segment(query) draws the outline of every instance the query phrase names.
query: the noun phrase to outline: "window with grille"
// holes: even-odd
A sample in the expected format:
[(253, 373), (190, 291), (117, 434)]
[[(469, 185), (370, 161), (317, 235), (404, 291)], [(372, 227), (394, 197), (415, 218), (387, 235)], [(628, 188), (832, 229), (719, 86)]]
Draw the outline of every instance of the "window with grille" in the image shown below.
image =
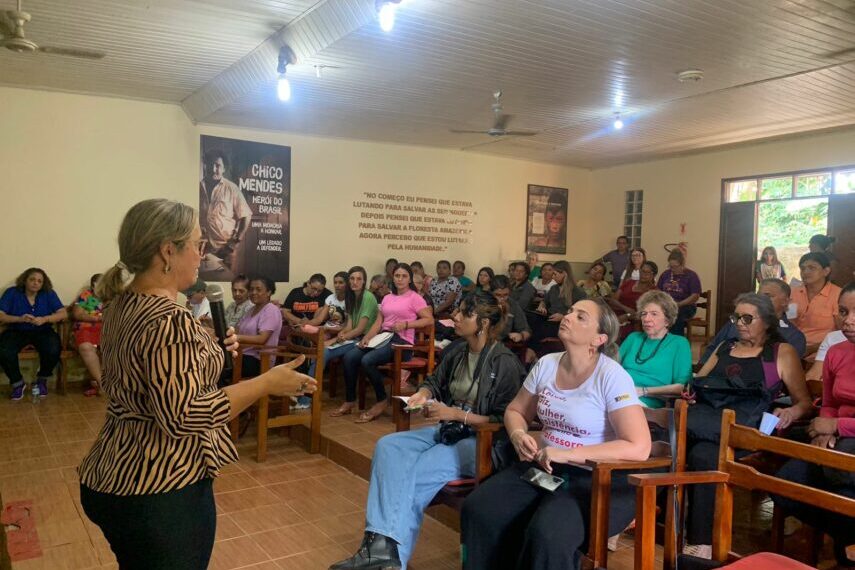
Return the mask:
[(626, 192), (625, 213), (624, 234), (628, 237), (630, 247), (640, 247), (641, 243), (642, 222), (643, 190), (632, 190)]

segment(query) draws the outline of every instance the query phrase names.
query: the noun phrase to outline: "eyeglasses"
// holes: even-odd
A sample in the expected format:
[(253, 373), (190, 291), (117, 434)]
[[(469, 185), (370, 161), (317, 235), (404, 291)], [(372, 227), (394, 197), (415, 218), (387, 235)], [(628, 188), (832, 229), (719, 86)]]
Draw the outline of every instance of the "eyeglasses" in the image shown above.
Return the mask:
[(743, 314), (733, 313), (729, 318), (733, 324), (738, 324), (740, 321), (743, 325), (747, 326), (751, 325), (755, 318), (757, 318), (752, 315), (748, 314)]

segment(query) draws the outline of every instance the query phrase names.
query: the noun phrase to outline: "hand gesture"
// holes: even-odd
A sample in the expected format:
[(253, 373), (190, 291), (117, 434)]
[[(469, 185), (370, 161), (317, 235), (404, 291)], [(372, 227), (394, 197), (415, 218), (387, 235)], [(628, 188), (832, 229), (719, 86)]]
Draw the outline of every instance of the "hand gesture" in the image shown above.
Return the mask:
[(428, 418), (443, 421), (460, 421), (460, 409), (458, 408), (450, 407), (441, 402), (437, 401), (428, 405), (423, 408), (423, 414)]
[(317, 381), (313, 378), (303, 374), (296, 372), (296, 370), (305, 360), (305, 355), (300, 355), (299, 357), (282, 365), (276, 366), (269, 371), (266, 375), (268, 379), (268, 394), (276, 396), (297, 396), (314, 393), (317, 389)]
[(548, 446), (544, 446), (537, 455), (536, 458), (537, 463), (541, 466), (543, 470), (550, 474), (552, 473), (552, 462), (561, 463), (558, 458), (560, 451), (556, 448)]
[(530, 435), (522, 431), (515, 431), (511, 437), (511, 441), (521, 461), (533, 461), (538, 452), (538, 445), (535, 439)]
[(554, 313), (548, 317), (548, 320), (552, 322), (559, 322), (563, 319), (564, 315), (560, 313)]
[(773, 415), (778, 416), (779, 421), (776, 427), (777, 430), (783, 430), (790, 426), (794, 420), (799, 419), (799, 414), (794, 407), (790, 407), (786, 408), (778, 408), (773, 411)]
[(822, 435), (833, 435), (837, 434), (838, 422), (837, 418), (828, 418), (818, 417), (813, 419), (809, 425), (808, 430), (809, 435), (813, 438)]
[(544, 302), (541, 302), (535, 310), (538, 314), (546, 315), (547, 312), (546, 307)]
[(837, 438), (833, 435), (826, 434), (817, 436), (812, 439), (811, 444), (818, 447), (823, 448), (833, 449), (835, 447)]
[(28, 323), (32, 323), (36, 317), (29, 313), (26, 313), (20, 317), (21, 321), (24, 322)]
[(407, 328), (407, 322), (405, 321), (398, 321), (392, 326), (392, 330), (399, 333), (403, 331)]
[(370, 339), (366, 334), (358, 343), (358, 347), (361, 348), (366, 348), (372, 337)]
[(508, 334), (508, 339), (513, 342), (517, 343), (522, 341), (522, 334), (517, 332), (512, 332)]
[(237, 335), (236, 335), (233, 327), (229, 327), (226, 332), (226, 337), (224, 340), (225, 349), (231, 353), (234, 359), (238, 357), (238, 352), (239, 344)]
[(417, 393), (410, 397), (407, 403), (407, 409), (411, 410), (419, 408), (424, 407), (431, 396), (427, 389), (420, 389)]
[(37, 326), (41, 326), (47, 322), (45, 317), (33, 317), (31, 321), (30, 321), (33, 325)]

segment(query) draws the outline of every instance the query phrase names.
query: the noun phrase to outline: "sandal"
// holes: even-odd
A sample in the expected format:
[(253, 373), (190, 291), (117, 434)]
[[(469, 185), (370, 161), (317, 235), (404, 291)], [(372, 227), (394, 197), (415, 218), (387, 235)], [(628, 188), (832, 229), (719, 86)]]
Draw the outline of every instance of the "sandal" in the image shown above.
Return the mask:
[(351, 404), (349, 407), (346, 403), (340, 407), (335, 410), (331, 411), (329, 414), (330, 417), (339, 417), (352, 414), (355, 404)]
[(90, 397), (100, 396), (99, 388), (98, 384), (93, 382), (91, 386), (82, 393), (86, 398)]
[(386, 411), (387, 406), (385, 404), (382, 409), (373, 413), (371, 411), (373, 407), (361, 413), (354, 423), (368, 423), (376, 419)]

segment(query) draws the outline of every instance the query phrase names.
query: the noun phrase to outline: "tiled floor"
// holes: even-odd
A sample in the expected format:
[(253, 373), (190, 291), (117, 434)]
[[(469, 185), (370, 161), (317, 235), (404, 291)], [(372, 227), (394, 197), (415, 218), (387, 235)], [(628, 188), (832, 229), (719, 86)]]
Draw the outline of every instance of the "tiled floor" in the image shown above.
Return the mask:
[[(362, 535), (367, 482), (322, 455), (310, 455), (286, 437), (270, 432), (268, 461), (259, 465), (254, 459), (255, 439), (251, 429), (240, 442), (241, 461), (226, 468), (215, 483), (218, 518), (217, 538), (210, 568), (217, 570), (248, 568), (259, 570), (287, 569), (304, 570), (322, 569), (355, 551)], [(31, 500), (42, 553), (40, 557), (13, 563), (13, 570), (72, 570), (94, 568), (117, 568), (115, 560), (99, 529), (87, 520), (80, 505), (76, 466), (87, 451), (103, 420), (104, 399), (86, 399), (79, 394), (79, 386), (72, 385), (69, 396), (52, 395), (40, 402), (9, 402), (5, 390), (0, 392), (0, 489), (4, 503)], [(354, 424), (354, 415), (331, 419), (326, 413), (339, 403), (325, 400), (322, 433), (326, 441), (339, 443), (361, 456), (363, 466), (368, 462), (378, 438), (394, 429), (387, 416), (368, 424)], [(458, 533), (433, 518), (427, 517), (410, 567), (417, 570), (458, 568)], [(762, 544), (768, 535), (769, 505), (761, 502), (752, 509), (741, 509), (735, 534), (739, 543)], [(630, 538), (622, 536), (620, 549), (610, 555), (610, 569), (630, 570), (633, 552)]]

